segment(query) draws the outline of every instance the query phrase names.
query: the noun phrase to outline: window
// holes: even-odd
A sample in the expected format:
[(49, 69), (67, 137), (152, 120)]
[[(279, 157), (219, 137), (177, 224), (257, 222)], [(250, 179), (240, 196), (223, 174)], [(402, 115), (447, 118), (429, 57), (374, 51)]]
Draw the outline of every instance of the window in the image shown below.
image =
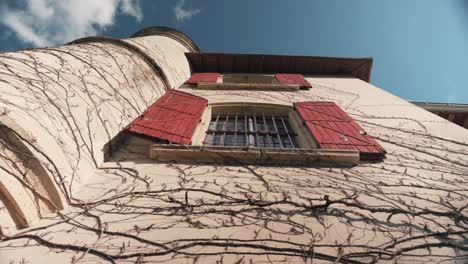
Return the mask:
[[(291, 105), (287, 104), (249, 103), (209, 103), (207, 99), (188, 93), (175, 90), (171, 89), (126, 128), (127, 135), (148, 139), (154, 139), (149, 148), (150, 157), (159, 161), (229, 163), (304, 165), (315, 164), (322, 161), (343, 164), (357, 164), (359, 159), (380, 160), (385, 157), (385, 150), (356, 122), (334, 102), (295, 102)], [(168, 144), (153, 144), (155, 140), (165, 140)]]
[(185, 88), (194, 88), (208, 90), (258, 90), (281, 91), (297, 91), (301, 89), (308, 89), (312, 87), (308, 81), (300, 74), (270, 74), (248, 73), (209, 73), (205, 72), (203, 73), (194, 73), (185, 83)]
[(221, 82), (224, 83), (234, 83), (253, 84), (279, 84), (274, 75), (258, 74), (222, 74), (221, 77)]
[(288, 116), (261, 114), (250, 114), (245, 112), (236, 114), (222, 113), (214, 114), (211, 119), (203, 145), (220, 146), (232, 146), (247, 147), (270, 148), (297, 148), (296, 136), (293, 131), (289, 122)]

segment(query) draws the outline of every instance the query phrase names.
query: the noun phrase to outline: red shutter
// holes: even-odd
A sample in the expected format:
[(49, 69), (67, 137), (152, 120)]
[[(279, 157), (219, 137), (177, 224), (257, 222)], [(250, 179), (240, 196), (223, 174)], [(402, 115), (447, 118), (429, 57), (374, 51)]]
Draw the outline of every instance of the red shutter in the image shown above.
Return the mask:
[(373, 138), (369, 135), (348, 115), (338, 106), (333, 102), (298, 102), (293, 104), (297, 111), (316, 140), (320, 148), (325, 149), (355, 149), (360, 151), (361, 158), (371, 158), (369, 159), (383, 158), (386, 152)]
[(188, 83), (195, 84), (201, 82), (206, 82), (213, 83), (217, 82), (218, 79), (220, 74), (218, 73), (195, 73), (184, 83)]
[(191, 139), (196, 128), (207, 105), (207, 100), (203, 98), (187, 93), (171, 89), (169, 90), (151, 106), (138, 118), (127, 127), (127, 131), (154, 138), (167, 140), (174, 143), (185, 144), (191, 144)]
[(279, 83), (285, 84), (289, 84), (298, 85), (301, 87), (307, 88), (311, 88), (312, 87), (310, 83), (300, 74), (275, 74), (275, 76)]

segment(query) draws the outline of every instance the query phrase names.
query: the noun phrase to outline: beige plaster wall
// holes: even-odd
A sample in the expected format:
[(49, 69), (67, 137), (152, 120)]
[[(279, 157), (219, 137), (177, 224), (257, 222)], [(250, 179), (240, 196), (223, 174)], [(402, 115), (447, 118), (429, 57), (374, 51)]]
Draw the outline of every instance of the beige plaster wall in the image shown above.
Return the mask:
[[(37, 161), (36, 167), (40, 167), (48, 182), (35, 180), (38, 176), (33, 173), (26, 187), (21, 180), (26, 172), (14, 166), (4, 166), (0, 168), (0, 179), (16, 194), (13, 195), (24, 212), (29, 223), (33, 223), (48, 213), (56, 210), (49, 208), (38, 209), (39, 204), (35, 205), (36, 195), (26, 189), (58, 191), (61, 203), (75, 205), (81, 202), (74, 197), (82, 184), (101, 166), (104, 159), (104, 145), (121, 132), (123, 128), (139, 115), (166, 90), (162, 79), (140, 55), (119, 45), (107, 42), (82, 44), (22, 51), (11, 53), (0, 53), (0, 114), (3, 132), (8, 131), (15, 135), (19, 131), (29, 137), (19, 139)], [(158, 55), (163, 54), (173, 46), (175, 50), (168, 55), (181, 57), (187, 50), (175, 40), (167, 37), (152, 37), (158, 43), (152, 43), (148, 50), (163, 50), (159, 52), (149, 53), (168, 76), (171, 83), (176, 84), (181, 81), (172, 76), (180, 76), (171, 72), (173, 65), (169, 67), (167, 58)], [(22, 152), (10, 142), (3, 140), (0, 145), (4, 150), (0, 158), (0, 163), (15, 164), (15, 152)], [(142, 42), (139, 47), (145, 50), (148, 40), (135, 38), (129, 41), (135, 43)], [(7, 225), (10, 229), (12, 224), (0, 224), (5, 229)], [(6, 218), (7, 211), (3, 211), (1, 216)], [(2, 122), (7, 119), (11, 122)]]
[[(313, 88), (308, 91), (284, 92), (260, 91), (228, 91), (181, 89), (207, 98), (210, 103), (231, 102), (257, 102), (289, 105), (297, 101), (335, 101), (388, 151), (387, 158), (379, 163), (363, 162), (352, 168), (334, 167), (216, 166), (153, 162), (144, 151), (151, 143), (145, 140), (130, 139), (124, 142), (111, 159), (96, 166), (92, 165), (92, 157), (98, 160), (99, 148), (108, 138), (106, 129), (115, 135), (120, 129), (160, 95), (157, 78), (152, 79), (151, 85), (121, 85), (119, 75), (109, 69), (114, 64), (103, 55), (102, 61), (93, 57), (96, 66), (105, 63), (110, 85), (91, 73), (80, 84), (80, 71), (76, 70), (69, 75), (74, 93), (83, 97), (87, 107), (79, 104), (83, 109), (102, 109), (99, 113), (106, 117), (104, 126), (97, 114), (92, 115), (90, 131), (94, 140), (93, 153), (87, 150), (90, 142), (85, 140), (74, 144), (73, 133), (88, 131), (87, 126), (72, 126), (67, 130), (65, 119), (59, 114), (40, 114), (51, 110), (54, 101), (70, 116), (72, 107), (60, 99), (68, 89), (52, 89), (60, 95), (45, 103), (43, 97), (29, 97), (21, 103), (29, 107), (25, 110), (10, 105), (26, 89), (8, 88), (9, 95), (0, 95), (0, 103), (9, 107), (10, 115), (35, 136), (39, 145), (58, 166), (64, 175), (81, 179), (75, 188), (73, 205), (36, 223), (33, 229), (5, 234), (0, 241), (0, 261), (46, 263), (269, 263), (466, 263), (466, 239), (468, 220), (467, 200), (468, 131), (363, 81), (351, 78), (306, 76)], [(189, 76), (188, 67), (181, 54), (182, 47), (165, 39), (157, 49), (152, 47), (160, 38), (146, 37), (130, 42), (145, 46), (163, 66), (172, 84), (179, 85)], [(68, 51), (84, 54), (100, 54), (99, 44), (63, 47)], [(1, 87), (28, 87), (27, 81), (8, 75), (14, 85)], [(116, 86), (134, 97), (126, 101), (110, 87)], [(105, 98), (98, 104), (87, 98), (88, 93)], [(125, 72), (138, 73), (139, 66)], [(38, 121), (30, 117), (36, 109)], [(63, 146), (58, 143), (59, 138), (67, 143)], [(13, 57), (26, 55), (14, 53)], [(115, 109), (121, 110), (117, 116)]]

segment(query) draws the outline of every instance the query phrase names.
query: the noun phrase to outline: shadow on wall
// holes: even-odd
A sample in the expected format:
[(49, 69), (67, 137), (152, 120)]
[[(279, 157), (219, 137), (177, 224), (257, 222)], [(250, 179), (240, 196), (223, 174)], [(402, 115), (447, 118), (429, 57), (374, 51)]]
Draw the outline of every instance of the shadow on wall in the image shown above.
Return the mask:
[(62, 201), (59, 193), (53, 181), (51, 174), (47, 172), (42, 163), (36, 157), (32, 151), (27, 145), (32, 144), (12, 129), (4, 124), (0, 123), (0, 163), (11, 170), (0, 170), (1, 173), (7, 173), (11, 176), (0, 181), (0, 200), (6, 208), (1, 214), (8, 214), (15, 224), (17, 229), (24, 228), (30, 226), (31, 222), (42, 217), (44, 215), (63, 209)]

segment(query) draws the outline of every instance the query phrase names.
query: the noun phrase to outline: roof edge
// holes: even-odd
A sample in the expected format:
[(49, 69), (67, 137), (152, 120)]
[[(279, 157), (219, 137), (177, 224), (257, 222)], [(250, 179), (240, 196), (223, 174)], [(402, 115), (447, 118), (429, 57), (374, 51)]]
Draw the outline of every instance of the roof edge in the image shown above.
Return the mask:
[(263, 73), (289, 73), (312, 74), (324, 74), (346, 76), (351, 76), (362, 80), (366, 82), (370, 82), (373, 63), (373, 57), (356, 58), (292, 55), (266, 54), (239, 54), (217, 53), (187, 52), (185, 54), (191, 66), (192, 73), (199, 72), (240, 72)]
[(149, 36), (156, 36), (154, 35), (165, 36), (171, 38), (177, 41), (186, 47), (191, 52), (200, 52), (199, 48), (191, 38), (187, 35), (179, 31), (172, 28), (159, 26), (151, 26), (153, 27), (148, 27), (136, 32), (129, 38), (133, 38)]

